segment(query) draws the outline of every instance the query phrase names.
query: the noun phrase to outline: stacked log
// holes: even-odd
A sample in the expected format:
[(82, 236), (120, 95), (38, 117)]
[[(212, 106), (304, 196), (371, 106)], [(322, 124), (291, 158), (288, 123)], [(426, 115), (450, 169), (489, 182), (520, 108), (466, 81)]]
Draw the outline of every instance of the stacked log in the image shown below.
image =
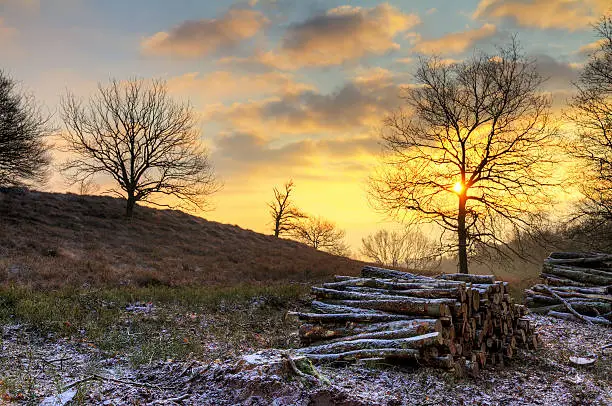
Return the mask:
[(452, 369), (459, 375), (474, 374), (487, 365), (502, 365), (515, 354), (517, 347), (535, 348), (539, 345), (533, 327), (525, 316), (525, 307), (514, 303), (507, 290), (507, 283), (495, 280), (493, 275), (444, 274), (436, 278), (373, 267), (363, 267), (361, 277), (336, 276), (335, 281), (311, 289), (316, 298), (312, 303), (313, 313), (293, 313), (303, 321), (299, 333), (303, 347), (295, 351), (315, 362), (347, 362), (366, 359), (393, 361), (411, 361), (423, 365)]
[(525, 291), (525, 302), (533, 313), (544, 314), (559, 318), (608, 325), (612, 325), (612, 255), (599, 253), (561, 252), (554, 252), (545, 260), (541, 274), (544, 284), (538, 284)]

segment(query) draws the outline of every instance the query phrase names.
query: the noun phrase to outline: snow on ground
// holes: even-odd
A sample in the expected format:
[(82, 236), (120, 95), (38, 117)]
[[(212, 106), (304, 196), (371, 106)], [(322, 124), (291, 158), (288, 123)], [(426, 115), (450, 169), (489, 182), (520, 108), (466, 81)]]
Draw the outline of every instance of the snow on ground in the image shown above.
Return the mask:
[[(543, 340), (543, 348), (535, 352), (519, 351), (514, 360), (504, 368), (487, 368), (476, 378), (457, 380), (450, 373), (429, 368), (355, 365), (318, 367), (323, 379), (316, 380), (299, 377), (290, 369), (279, 351), (269, 350), (237, 360), (206, 362), (196, 360), (180, 363), (167, 360), (133, 369), (126, 358), (105, 354), (87, 344), (50, 337), (43, 338), (21, 325), (3, 326), (0, 359), (0, 404), (39, 404), (46, 398), (46, 404), (62, 405), (60, 396), (52, 403), (48, 397), (64, 394), (64, 399), (72, 397), (72, 404), (121, 405), (159, 404), (164, 405), (340, 405), (344, 406), (377, 405), (612, 405), (612, 349), (602, 350), (605, 345), (612, 343), (612, 329), (531, 315)], [(572, 366), (569, 356), (598, 358), (594, 365), (583, 367)], [(76, 394), (66, 387), (81, 380)]]

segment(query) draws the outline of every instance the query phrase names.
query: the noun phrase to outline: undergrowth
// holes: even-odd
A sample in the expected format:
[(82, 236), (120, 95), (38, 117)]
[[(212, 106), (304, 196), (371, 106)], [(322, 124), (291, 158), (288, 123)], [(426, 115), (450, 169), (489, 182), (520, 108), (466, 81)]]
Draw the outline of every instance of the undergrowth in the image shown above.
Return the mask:
[(0, 324), (21, 324), (38, 332), (43, 337), (63, 338), (98, 348), (108, 356), (127, 357), (135, 366), (160, 360), (198, 358), (227, 358), (242, 350), (274, 347), (285, 348), (293, 344), (291, 333), (297, 329), (284, 316), (287, 310), (304, 305), (308, 286), (299, 285), (261, 286), (240, 286), (228, 288), (174, 288), (162, 286), (139, 288), (119, 288), (95, 290), (64, 289), (46, 292), (16, 286), (0, 288)]

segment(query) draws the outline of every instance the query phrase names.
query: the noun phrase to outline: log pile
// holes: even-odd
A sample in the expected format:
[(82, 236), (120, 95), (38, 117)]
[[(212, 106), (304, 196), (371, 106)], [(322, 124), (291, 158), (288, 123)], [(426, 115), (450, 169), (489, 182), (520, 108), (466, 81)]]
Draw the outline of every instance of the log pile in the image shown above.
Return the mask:
[(545, 260), (541, 274), (544, 284), (538, 284), (525, 291), (525, 302), (533, 313), (544, 314), (559, 318), (608, 325), (612, 325), (612, 254), (594, 253), (554, 252)]
[(373, 267), (363, 267), (361, 277), (336, 276), (335, 281), (311, 288), (315, 298), (311, 313), (292, 313), (305, 323), (298, 329), (303, 347), (295, 351), (316, 363), (360, 360), (411, 361), (419, 364), (454, 370), (457, 375), (474, 374), (487, 365), (502, 365), (515, 354), (517, 347), (535, 348), (540, 344), (526, 315), (525, 307), (514, 303), (507, 290), (507, 283), (498, 281), (491, 275), (474, 275), (458, 274), (442, 275), (436, 278)]

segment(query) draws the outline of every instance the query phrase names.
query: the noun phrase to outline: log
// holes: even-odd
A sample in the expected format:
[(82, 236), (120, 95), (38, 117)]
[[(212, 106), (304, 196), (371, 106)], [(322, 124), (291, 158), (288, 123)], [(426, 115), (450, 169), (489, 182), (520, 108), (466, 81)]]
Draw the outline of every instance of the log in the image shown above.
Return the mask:
[(612, 325), (612, 323), (604, 318), (600, 317), (593, 317), (581, 315), (581, 318), (577, 317), (573, 314), (564, 312), (553, 311), (549, 311), (546, 315), (553, 317), (568, 320), (579, 321), (585, 319), (594, 324)]
[(328, 343), (347, 341), (366, 339), (379, 339), (386, 340), (406, 338), (414, 337), (433, 332), (435, 332), (435, 323), (424, 323), (409, 327), (392, 330), (369, 332), (342, 337), (326, 341)]
[(445, 280), (452, 280), (472, 283), (481, 284), (493, 284), (495, 281), (495, 275), (480, 275), (464, 274), (458, 273), (460, 274), (447, 274), (439, 275), (437, 278)]
[[(561, 297), (566, 298), (577, 298), (585, 300), (592, 301), (612, 302), (612, 296), (604, 294), (590, 294), (575, 292), (576, 291), (558, 290), (553, 287), (552, 290)], [(533, 285), (532, 290), (536, 292), (547, 293), (546, 288), (541, 285)], [(526, 294), (529, 294), (530, 290), (526, 290)]]
[(333, 323), (356, 322), (383, 322), (418, 319), (420, 317), (396, 314), (360, 313), (323, 314), (315, 313), (291, 312), (287, 314), (297, 316), (300, 320), (315, 321), (323, 323)]
[(466, 296), (466, 288), (460, 285), (448, 288), (432, 288), (428, 287), (408, 289), (398, 290), (400, 289), (391, 290), (363, 287), (357, 287), (347, 286), (343, 289), (347, 291), (373, 294), (391, 296), (395, 295), (411, 297), (432, 298), (452, 298), (463, 301)]
[(574, 266), (566, 265), (554, 265), (554, 268), (561, 269), (565, 269), (572, 270), (605, 277), (612, 277), (612, 272), (605, 270), (594, 269)]
[(334, 354), (311, 354), (305, 353), (301, 354), (316, 364), (329, 362), (348, 361), (355, 361), (360, 359), (375, 358), (394, 358), (408, 360), (416, 360), (420, 359), (420, 350), (414, 349), (382, 348), (384, 349), (363, 349)]
[[(364, 293), (357, 291), (347, 291), (313, 287), (312, 292), (319, 298), (327, 299), (350, 300), (403, 300), (416, 300), (420, 299), (425, 300), (438, 300), (437, 297), (434, 299), (428, 299), (428, 297), (421, 298), (419, 297), (413, 297), (401, 295), (401, 296), (395, 294), (383, 294), (374, 292), (370, 293)], [(454, 301), (453, 299), (449, 303)]]
[(434, 279), (428, 280), (420, 280), (417, 282), (406, 282), (389, 279), (371, 278), (358, 278), (322, 284), (323, 288), (341, 290), (347, 287), (365, 287), (392, 290), (420, 289), (425, 288), (451, 288), (459, 286), (465, 286), (465, 283), (457, 281), (443, 281)]
[[(594, 316), (600, 315), (606, 311), (610, 307), (605, 304), (593, 302), (572, 302), (568, 303), (580, 316), (585, 315)], [(563, 303), (555, 304), (544, 306), (530, 308), (530, 311), (537, 314), (545, 314), (551, 310), (556, 311), (560, 311), (569, 310), (564, 302)]]
[(574, 281), (569, 279), (562, 278), (546, 273), (542, 273), (540, 276), (544, 279), (547, 284), (552, 286), (579, 287), (587, 287), (589, 284)]
[(338, 304), (344, 306), (354, 307), (373, 310), (378, 310), (386, 312), (407, 315), (411, 315), (435, 317), (446, 316), (450, 315), (454, 308), (456, 301), (452, 299), (434, 299), (412, 298), (402, 298), (400, 299), (394, 298), (392, 299), (364, 300), (342, 300), (334, 301), (334, 304)]
[(612, 284), (612, 277), (608, 277), (590, 274), (588, 273), (557, 267), (553, 265), (545, 264), (544, 269), (548, 275), (549, 274), (559, 276), (579, 282), (603, 286)]
[(442, 344), (441, 337), (438, 332), (434, 332), (412, 337), (396, 339), (359, 339), (312, 346), (302, 348), (295, 350), (297, 353), (312, 354), (325, 354), (340, 353), (358, 350), (369, 349), (386, 349), (390, 348), (409, 349), (418, 349), (429, 345)]
[(362, 323), (348, 322), (345, 327), (326, 326), (318, 324), (302, 324), (299, 329), (299, 336), (307, 341), (313, 341), (337, 338), (390, 331), (397, 331), (407, 329), (415, 329), (419, 334), (424, 334), (430, 331), (430, 325), (435, 329), (439, 319), (415, 319), (413, 320), (406, 320), (378, 323)]
[(373, 277), (377, 278), (381, 277), (383, 278), (398, 279), (407, 279), (407, 280), (423, 278), (422, 276), (406, 272), (399, 271), (382, 268), (369, 266), (365, 266), (360, 273), (364, 277)]
[(321, 313), (333, 314), (344, 313), (361, 313), (378, 314), (382, 314), (384, 313), (375, 310), (371, 310), (355, 308), (330, 304), (315, 300), (311, 303), (311, 307), (315, 310)]
[(555, 286), (550, 288), (554, 290), (554, 291), (559, 292), (573, 292), (585, 294), (602, 295), (607, 295), (607, 287), (584, 287), (562, 286)]

